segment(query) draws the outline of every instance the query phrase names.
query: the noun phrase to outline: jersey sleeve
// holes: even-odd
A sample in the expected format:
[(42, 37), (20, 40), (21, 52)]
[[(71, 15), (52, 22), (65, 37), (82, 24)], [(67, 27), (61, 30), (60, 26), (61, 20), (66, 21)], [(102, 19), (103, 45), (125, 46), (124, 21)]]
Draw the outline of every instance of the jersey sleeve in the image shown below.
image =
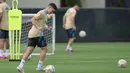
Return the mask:
[(42, 18), (42, 14), (43, 13), (39, 12), (35, 15), (34, 14), (34, 18), (38, 20), (38, 19)]
[(75, 10), (71, 10), (70, 13), (71, 17), (75, 17), (76, 13), (76, 11)]

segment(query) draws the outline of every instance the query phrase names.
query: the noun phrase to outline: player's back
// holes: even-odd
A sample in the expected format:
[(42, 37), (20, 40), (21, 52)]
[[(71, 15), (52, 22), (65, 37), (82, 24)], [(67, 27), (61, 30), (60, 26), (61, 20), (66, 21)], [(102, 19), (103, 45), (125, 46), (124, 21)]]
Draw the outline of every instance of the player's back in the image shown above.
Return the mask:
[(8, 12), (10, 8), (7, 3), (4, 2), (0, 4), (0, 8), (2, 9), (3, 13), (1, 22), (0, 27), (1, 29), (8, 30)]
[(66, 23), (65, 21), (66, 24), (65, 25), (66, 29), (72, 28), (74, 23), (73, 21), (74, 17), (73, 19), (74, 15), (75, 17), (76, 11), (74, 8), (71, 8), (67, 10), (65, 14), (66, 18)]

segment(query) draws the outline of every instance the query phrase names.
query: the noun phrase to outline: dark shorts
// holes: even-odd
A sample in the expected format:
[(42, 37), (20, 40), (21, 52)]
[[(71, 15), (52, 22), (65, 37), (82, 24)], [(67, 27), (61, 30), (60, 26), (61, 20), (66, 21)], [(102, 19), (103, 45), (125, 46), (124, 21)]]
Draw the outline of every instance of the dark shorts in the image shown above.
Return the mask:
[(72, 38), (75, 37), (75, 31), (72, 27), (71, 29), (67, 29), (66, 31), (68, 36), (68, 38)]
[(9, 37), (9, 32), (6, 30), (0, 29), (0, 38), (4, 39), (8, 39)]
[(30, 46), (35, 48), (36, 46), (40, 47), (44, 47), (47, 46), (46, 42), (43, 36), (42, 37), (30, 38), (28, 40), (28, 46)]

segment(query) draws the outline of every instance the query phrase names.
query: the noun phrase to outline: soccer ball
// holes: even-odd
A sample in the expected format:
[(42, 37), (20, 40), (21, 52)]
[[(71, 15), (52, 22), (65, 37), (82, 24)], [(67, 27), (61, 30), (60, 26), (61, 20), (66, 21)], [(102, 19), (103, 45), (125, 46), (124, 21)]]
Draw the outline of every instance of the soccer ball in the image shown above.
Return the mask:
[(79, 32), (79, 36), (81, 37), (85, 37), (86, 36), (86, 32), (82, 30)]
[(48, 20), (52, 19), (52, 15), (48, 14), (47, 13), (47, 18)]
[(128, 65), (126, 60), (122, 59), (121, 58), (118, 62), (118, 66), (121, 68), (126, 68), (127, 66)]
[(55, 71), (55, 67), (52, 65), (47, 65), (45, 69), (45, 72), (48, 73), (54, 73)]

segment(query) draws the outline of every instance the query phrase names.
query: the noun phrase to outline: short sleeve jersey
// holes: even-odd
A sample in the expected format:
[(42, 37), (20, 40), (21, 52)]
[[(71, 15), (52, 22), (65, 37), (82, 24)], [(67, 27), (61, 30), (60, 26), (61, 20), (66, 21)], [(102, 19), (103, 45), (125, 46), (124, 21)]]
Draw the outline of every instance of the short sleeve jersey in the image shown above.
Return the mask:
[(7, 30), (8, 30), (8, 12), (10, 9), (9, 5), (6, 3), (4, 2), (0, 4), (0, 12), (2, 12), (3, 16), (2, 14), (2, 19), (0, 25), (0, 29)]
[(42, 32), (42, 36), (44, 32), (43, 31), (46, 25), (47, 15), (42, 9), (41, 11), (40, 11), (34, 16), (35, 20), (33, 19), (32, 18), (32, 23), (33, 25), (29, 32), (28, 37), (31, 38), (35, 37), (39, 37), (41, 32)]
[(75, 18), (76, 13), (77, 13), (75, 9), (73, 8), (71, 8), (67, 10), (65, 14), (66, 18), (65, 24), (66, 22), (65, 27), (65, 29), (68, 29), (73, 28), (73, 23), (75, 23), (71, 20), (74, 18)]

